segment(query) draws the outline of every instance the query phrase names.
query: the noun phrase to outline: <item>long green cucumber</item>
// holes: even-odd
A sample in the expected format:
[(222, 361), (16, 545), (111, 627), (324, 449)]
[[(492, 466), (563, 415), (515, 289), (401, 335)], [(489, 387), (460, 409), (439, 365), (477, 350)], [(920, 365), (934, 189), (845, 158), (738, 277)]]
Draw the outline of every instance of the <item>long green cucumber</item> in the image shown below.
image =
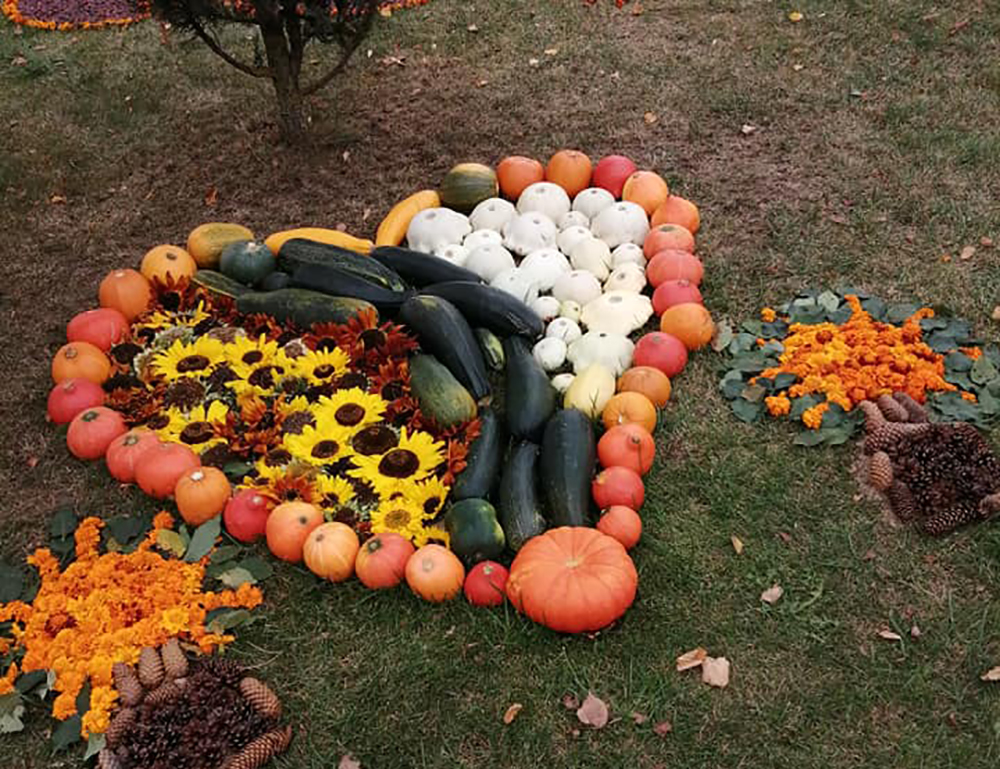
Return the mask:
[(534, 357), (527, 341), (521, 336), (512, 336), (504, 339), (503, 346), (506, 362), (505, 385), (505, 416), (512, 437), (539, 441), (547, 421), (556, 408), (557, 394), (544, 370)]
[(504, 432), (502, 422), (492, 408), (485, 406), (479, 409), (480, 429), (479, 435), (471, 445), (466, 460), (466, 467), (457, 477), (451, 489), (452, 498), (456, 500), (471, 498), (488, 498), (496, 483), (500, 469), (504, 447)]
[(433, 255), (397, 246), (378, 246), (371, 251), (370, 256), (385, 266), (393, 270), (415, 286), (426, 286), (447, 281), (460, 281), (478, 284), (482, 281), (476, 273)]
[(302, 327), (307, 328), (316, 323), (345, 323), (364, 311), (368, 311), (377, 315), (377, 310), (371, 303), (355, 298), (330, 296), (326, 294), (299, 288), (285, 288), (267, 292), (249, 292), (237, 297), (237, 310), (245, 314), (264, 313), (272, 316), (281, 322), (290, 321)]

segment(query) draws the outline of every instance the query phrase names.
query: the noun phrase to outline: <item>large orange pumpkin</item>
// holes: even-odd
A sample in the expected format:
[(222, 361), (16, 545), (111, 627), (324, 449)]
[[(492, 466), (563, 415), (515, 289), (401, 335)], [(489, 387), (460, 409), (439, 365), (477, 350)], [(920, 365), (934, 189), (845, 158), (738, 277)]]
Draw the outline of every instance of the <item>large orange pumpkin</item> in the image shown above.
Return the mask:
[(174, 496), (178, 509), (185, 522), (193, 526), (198, 526), (222, 512), (231, 496), (231, 486), (224, 472), (214, 467), (200, 467), (181, 476), (175, 485)]
[(138, 460), (145, 452), (158, 445), (160, 441), (155, 432), (144, 428), (138, 428), (129, 431), (114, 439), (107, 449), (105, 456), (105, 461), (111, 476), (121, 483), (131, 483), (135, 481), (135, 470)]
[(657, 419), (656, 407), (646, 396), (636, 392), (622, 392), (613, 396), (606, 405), (602, 413), (602, 420), (607, 430), (619, 424), (639, 424), (652, 434), (655, 430)]
[(500, 192), (509, 199), (516, 201), (528, 185), (545, 180), (545, 169), (538, 160), (522, 156), (509, 156), (500, 161), (496, 169)]
[(453, 599), (461, 592), (464, 583), (465, 571), (461, 561), (449, 550), (439, 545), (430, 544), (422, 547), (408, 560), (405, 571), (406, 580), (413, 592), (423, 599), (432, 602), (441, 602)]
[(152, 298), (152, 291), (148, 280), (140, 273), (131, 269), (119, 269), (111, 272), (102, 281), (99, 288), (99, 302), (102, 307), (108, 307), (118, 310), (130, 322), (147, 310)]
[(507, 595), (515, 607), (534, 621), (558, 632), (573, 633), (596, 631), (619, 619), (634, 601), (638, 579), (634, 565), (623, 546), (613, 538), (589, 527), (560, 527), (533, 538), (523, 546), (513, 561), (506, 587)]
[(571, 199), (588, 186), (590, 182), (593, 168), (591, 160), (585, 153), (570, 149), (564, 149), (555, 153), (550, 159), (545, 170), (545, 179), (562, 187), (567, 193)]
[(642, 531), (642, 520), (636, 511), (623, 505), (617, 505), (611, 507), (604, 512), (596, 524), (596, 528), (603, 533), (614, 538), (627, 549), (634, 547), (639, 541)]
[(188, 447), (178, 443), (166, 442), (152, 447), (135, 459), (135, 481), (146, 494), (155, 498), (163, 499), (172, 495), (178, 479), (183, 475), (201, 465), (200, 458)]
[(679, 250), (693, 253), (695, 248), (694, 238), (690, 231), (681, 226), (674, 224), (661, 224), (649, 230), (645, 237), (643, 244), (643, 252), (647, 259), (651, 259), (661, 251), (670, 250)]
[(158, 245), (147, 252), (143, 258), (140, 268), (141, 274), (150, 282), (158, 281), (165, 284), (171, 280), (176, 283), (184, 278), (190, 278), (197, 270), (197, 265), (192, 256), (183, 248), (172, 245)]
[(668, 281), (685, 280), (697, 287), (701, 282), (704, 274), (704, 267), (700, 259), (689, 252), (675, 249), (671, 249), (656, 253), (646, 266), (646, 275), (649, 282), (654, 288)]
[(709, 312), (702, 304), (689, 302), (676, 305), (667, 309), (661, 316), (660, 323), (660, 328), (662, 332), (670, 334), (681, 340), (689, 351), (700, 349), (710, 342), (714, 333), (714, 323)]
[(665, 202), (658, 207), (651, 216), (650, 225), (655, 227), (661, 224), (673, 224), (682, 226), (689, 231), (692, 235), (696, 234), (700, 227), (700, 214), (697, 206), (685, 198), (675, 195), (670, 195)]
[(649, 171), (637, 171), (627, 178), (622, 189), (622, 200), (633, 202), (643, 207), (648, 217), (657, 208), (665, 202), (669, 196), (669, 189), (665, 180), (656, 173)]
[(413, 544), (403, 536), (395, 532), (381, 532), (373, 536), (362, 544), (357, 554), (355, 565), (355, 570), (360, 581), (369, 589), (383, 589), (397, 586), (405, 577), (406, 565), (415, 551)]
[(639, 424), (621, 424), (608, 429), (599, 440), (597, 446), (598, 459), (605, 468), (620, 466), (629, 468), (642, 475), (649, 471), (655, 458), (655, 443), (650, 433)]
[(660, 315), (671, 307), (680, 304), (691, 302), (703, 304), (703, 298), (698, 287), (687, 280), (670, 280), (660, 283), (656, 288), (652, 297), (652, 301), (654, 312)]
[(101, 406), (82, 411), (70, 423), (67, 435), (67, 444), (70, 451), (77, 458), (89, 460), (97, 459), (103, 456), (114, 439), (126, 432), (127, 427), (121, 415), (117, 411)]
[(315, 575), (332, 582), (341, 582), (350, 578), (354, 573), (356, 557), (359, 550), (359, 540), (354, 530), (349, 526), (340, 522), (332, 522), (319, 525), (308, 534), (303, 547), (303, 556), (306, 567)]
[(267, 520), (265, 533), (268, 547), (272, 554), (283, 560), (294, 563), (302, 562), (304, 544), (310, 533), (324, 522), (323, 515), (320, 509), (309, 503), (294, 501), (284, 503), (274, 508)]
[(80, 312), (68, 323), (66, 331), (68, 342), (87, 342), (106, 352), (123, 338), (128, 330), (129, 324), (127, 320), (119, 311), (112, 308), (101, 308)]
[(58, 384), (71, 379), (84, 379), (99, 385), (108, 379), (111, 369), (111, 363), (107, 356), (98, 348), (92, 344), (80, 341), (68, 343), (59, 349), (53, 359), (51, 369), (53, 381)]
[(669, 377), (657, 368), (650, 366), (635, 366), (625, 371), (618, 380), (617, 385), (618, 392), (634, 392), (642, 394), (652, 402), (654, 406), (661, 408), (665, 407), (670, 398), (671, 390), (671, 383)]

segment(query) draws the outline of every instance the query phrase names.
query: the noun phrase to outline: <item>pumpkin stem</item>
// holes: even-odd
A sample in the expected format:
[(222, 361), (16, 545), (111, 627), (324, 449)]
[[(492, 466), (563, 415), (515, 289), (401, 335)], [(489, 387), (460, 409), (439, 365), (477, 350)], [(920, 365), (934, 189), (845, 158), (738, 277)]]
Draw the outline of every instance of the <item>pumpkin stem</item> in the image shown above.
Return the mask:
[(190, 474), (190, 480), (195, 481), (201, 482), (200, 481), (204, 480), (205, 476), (204, 472), (200, 470), (196, 470)]

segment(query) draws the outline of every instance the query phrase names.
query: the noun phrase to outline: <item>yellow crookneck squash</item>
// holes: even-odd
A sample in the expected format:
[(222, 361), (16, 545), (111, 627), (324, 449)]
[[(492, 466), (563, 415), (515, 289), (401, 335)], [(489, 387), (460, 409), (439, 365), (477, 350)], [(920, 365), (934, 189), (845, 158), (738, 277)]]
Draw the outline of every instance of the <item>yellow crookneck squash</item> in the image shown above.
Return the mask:
[(369, 254), (374, 244), (370, 240), (359, 238), (339, 230), (311, 227), (304, 227), (274, 233), (267, 237), (264, 242), (273, 254), (277, 255), (281, 247), (286, 241), (297, 238), (333, 245), (362, 254)]
[(416, 214), (425, 209), (440, 207), (441, 203), (437, 190), (424, 189), (413, 194), (395, 204), (382, 221), (378, 227), (375, 241), (376, 246), (397, 246), (401, 244), (406, 235), (407, 230), (411, 221)]

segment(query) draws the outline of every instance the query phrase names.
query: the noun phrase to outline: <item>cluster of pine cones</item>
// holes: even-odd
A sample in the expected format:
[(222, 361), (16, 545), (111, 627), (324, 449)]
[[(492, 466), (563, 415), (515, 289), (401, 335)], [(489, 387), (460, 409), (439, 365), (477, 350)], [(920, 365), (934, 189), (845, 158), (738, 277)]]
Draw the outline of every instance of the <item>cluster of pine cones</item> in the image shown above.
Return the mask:
[(1000, 460), (974, 426), (964, 423), (930, 423), (925, 409), (906, 394), (899, 393), (861, 404), (866, 420), (865, 453), (870, 456), (868, 478), (871, 485), (885, 494), (895, 515), (904, 522), (914, 522), (926, 533), (937, 535), (945, 534), (969, 522), (987, 518), (1000, 511)]
[(98, 756), (98, 769), (256, 769), (287, 748), (292, 738), (291, 726), (279, 727), (281, 704), (274, 692), (265, 683), (247, 675), (237, 663), (217, 657), (209, 657), (199, 662), (189, 662), (175, 637), (159, 650), (143, 648), (137, 668), (123, 663), (114, 664), (113, 675), (120, 702), (106, 733), (106, 746)]

